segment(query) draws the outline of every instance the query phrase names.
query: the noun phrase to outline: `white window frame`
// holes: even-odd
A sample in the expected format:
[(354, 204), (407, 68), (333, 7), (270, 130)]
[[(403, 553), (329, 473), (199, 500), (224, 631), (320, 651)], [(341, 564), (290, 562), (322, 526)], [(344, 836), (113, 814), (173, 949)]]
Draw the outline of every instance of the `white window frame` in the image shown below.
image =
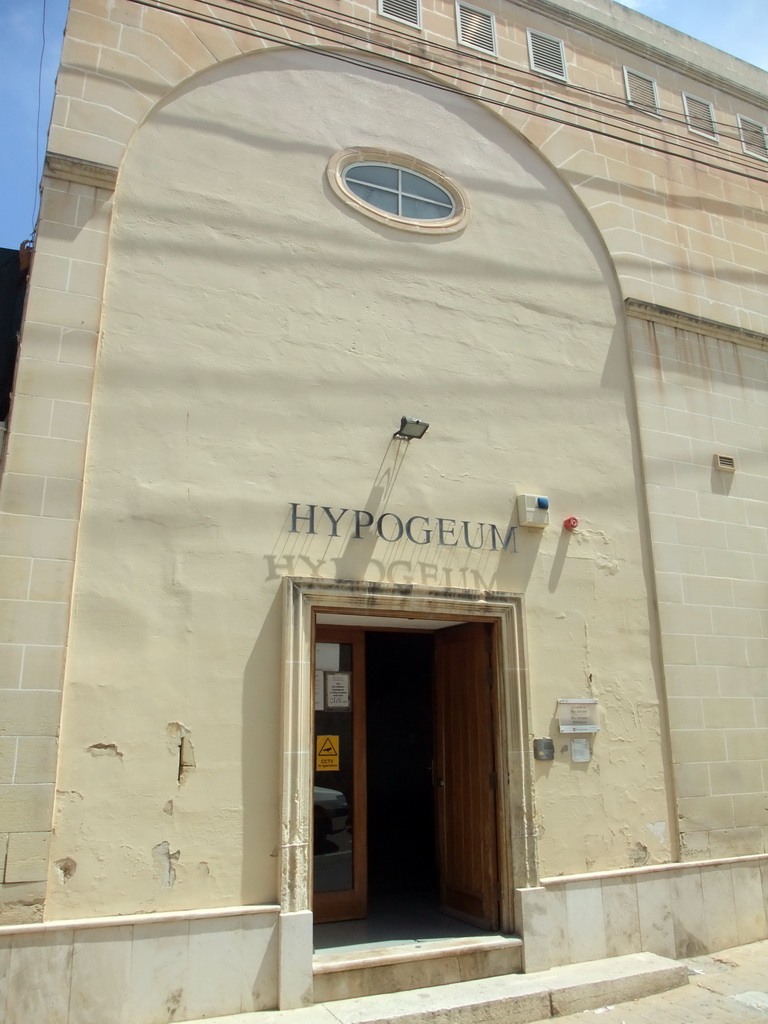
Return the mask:
[(422, 0), (415, 0), (417, 11), (417, 21), (414, 22), (390, 13), (383, 10), (384, 0), (378, 0), (378, 12), (379, 16), (385, 18), (397, 21), (398, 23), (407, 25), (418, 30), (422, 30)]
[[(634, 108), (650, 116), (662, 119), (659, 100), (657, 83), (654, 78), (627, 66), (623, 66), (623, 71), (627, 103)], [(654, 109), (652, 110), (645, 106), (636, 102), (632, 99), (629, 75), (632, 75), (645, 80), (651, 84), (654, 98)]]
[[(392, 228), (428, 235), (457, 233), (465, 227), (470, 215), (469, 201), (465, 192), (452, 180), (436, 168), (410, 155), (374, 147), (353, 147), (334, 153), (327, 166), (326, 174), (329, 185), (338, 198), (364, 216)], [(444, 219), (427, 219), (411, 218), (388, 213), (362, 199), (349, 188), (344, 179), (344, 172), (350, 165), (366, 163), (381, 164), (411, 172), (446, 191), (455, 205), (452, 215)]]
[[(537, 74), (540, 74), (557, 81), (568, 82), (568, 70), (564, 44), (563, 40), (540, 31), (528, 28), (527, 33), (528, 50), (530, 70)], [(535, 66), (534, 56), (532, 42), (534, 36), (552, 41), (558, 43), (562, 59), (563, 71), (562, 75)]]
[[(457, 40), (460, 45), (481, 53), (491, 55), (497, 55), (497, 43), (495, 19), (495, 15), (491, 12), (460, 0), (456, 0), (455, 9)], [(492, 41), (492, 49), (488, 50), (462, 38), (461, 19), (461, 9), (472, 11), (490, 18)]]
[[(744, 153), (748, 155), (765, 161), (768, 160), (768, 129), (765, 124), (759, 122), (752, 118), (739, 114), (738, 119), (740, 137)], [(761, 153), (747, 148), (744, 130), (744, 126), (745, 122), (754, 128), (761, 129), (766, 147), (766, 153)]]
[[(714, 141), (719, 141), (719, 136), (717, 132), (717, 125), (713, 103), (702, 98), (689, 93), (683, 92), (682, 95), (684, 108), (688, 129), (690, 132)], [(692, 120), (692, 116), (689, 109), (688, 101), (689, 99), (705, 105), (709, 108), (711, 115), (711, 119), (713, 126), (713, 132), (711, 133), (696, 127)]]
[[(396, 163), (370, 160), (349, 163), (341, 173), (343, 185), (361, 202), (368, 202), (358, 195), (351, 186), (349, 178), (352, 175), (352, 184), (356, 183), (353, 176), (355, 167), (383, 167), (397, 172), (397, 188), (373, 183), (372, 188), (394, 195), (397, 199), (398, 210), (397, 214), (390, 214), (374, 203), (367, 203), (387, 216), (395, 216), (404, 221), (420, 221), (427, 218), (418, 218), (405, 215), (402, 211), (403, 198), (412, 198), (435, 207), (446, 208), (447, 212), (443, 217), (435, 218), (436, 223), (451, 221), (455, 218), (457, 210), (457, 201), (454, 195), (433, 178), (410, 167), (404, 167)], [(448, 202), (443, 204), (431, 199), (406, 191), (402, 179), (402, 172), (406, 172), (444, 191)]]

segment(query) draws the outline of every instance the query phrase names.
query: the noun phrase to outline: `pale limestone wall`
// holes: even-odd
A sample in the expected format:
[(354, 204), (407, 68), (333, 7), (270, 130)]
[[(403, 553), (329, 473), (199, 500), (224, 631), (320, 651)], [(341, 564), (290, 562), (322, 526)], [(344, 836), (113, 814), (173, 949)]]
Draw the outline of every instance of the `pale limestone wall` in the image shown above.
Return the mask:
[[(550, 169), (497, 120), (470, 104), (313, 57), (285, 52), (242, 59), (197, 78), (149, 118), (128, 148), (117, 192), (102, 343), (95, 389), (68, 663), (58, 788), (69, 795), (57, 801), (52, 860), (73, 859), (78, 869), (65, 884), (51, 871), (48, 913), (55, 917), (274, 900), (277, 883), (281, 577), (286, 574), (467, 586), (525, 593), (532, 729), (546, 735), (562, 691), (599, 696), (604, 724), (591, 765), (573, 768), (566, 757), (539, 768), (540, 856), (547, 872), (628, 866), (641, 848), (655, 862), (672, 854), (638, 509), (641, 492), (633, 469), (631, 395), (622, 319), (612, 274), (587, 218)], [(418, 155), (451, 175), (470, 195), (472, 220), (461, 234), (431, 240), (374, 225), (337, 200), (323, 179), (332, 154), (361, 141)], [(519, 531), (517, 555), (288, 534), (290, 500), (509, 523), (514, 492), (528, 488), (552, 494), (553, 517), (577, 510), (584, 524), (578, 536)], [(390, 436), (405, 408), (432, 422), (427, 439), (402, 453)], [(178, 785), (178, 727), (190, 730), (197, 768)], [(629, 797), (637, 759), (645, 765), (645, 788)], [(93, 756), (95, 744), (105, 744), (114, 756)]]
[(0, 598), (0, 830), (0, 862), (3, 866), (3, 921), (30, 920), (41, 916), (48, 865), (48, 844), (53, 802), (63, 667), (70, 609), (71, 588), (106, 255), (111, 192), (94, 186), (45, 178), (34, 265), (14, 393), (11, 424), (0, 490)]
[[(568, 0), (495, 0), (486, 7), (496, 15), (498, 59), (485, 63), (476, 51), (457, 49), (454, 4), (441, 0), (424, 4), (422, 31), (376, 15), (377, 5), (341, 2), (332, 9), (343, 20), (340, 33), (322, 16), (296, 18), (295, 8), (277, 3), (273, 13), (253, 20), (235, 14), (230, 20), (250, 35), (121, 2), (73, 0), (49, 145), (51, 150), (117, 167), (136, 126), (158, 100), (173, 87), (211, 64), (271, 45), (259, 33), (305, 45), (349, 46), (423, 67), (438, 77), (454, 78), (445, 61), (460, 64), (469, 94), (504, 100), (509, 108), (492, 107), (551, 161), (591, 213), (614, 260), (625, 295), (765, 333), (766, 192), (763, 161), (743, 154), (737, 131), (737, 113), (765, 124), (768, 119), (768, 75), (607, 0), (584, 5)], [(565, 41), (569, 85), (529, 72), (526, 28), (548, 33)], [(626, 105), (622, 66), (656, 77), (664, 117), (660, 120)], [(684, 118), (682, 91), (713, 103), (721, 137), (716, 144), (690, 132)], [(639, 131), (646, 133), (648, 148), (628, 144)], [(685, 155), (717, 165), (715, 169), (687, 161)], [(562, 118), (575, 120), (584, 130), (556, 123)], [(729, 166), (747, 177), (726, 173)]]
[(766, 903), (768, 899), (768, 857), (753, 856), (735, 859), (676, 865), (664, 865), (627, 871), (568, 878), (543, 878), (541, 886), (517, 891), (519, 925), (524, 935), (525, 972), (536, 971), (567, 963), (576, 963), (645, 951), (672, 958), (686, 958), (768, 938)]
[(278, 916), (276, 907), (253, 908), (239, 907), (212, 917), (204, 912), (146, 916), (23, 925), (12, 928), (0, 927), (0, 1018), (7, 1024), (33, 1024), (37, 1021), (59, 1024), (129, 1021), (136, 1024), (157, 1024), (274, 1009), (277, 1005)]
[[(768, 438), (768, 339), (744, 336), (715, 326), (636, 306), (629, 321), (653, 545), (672, 742), (679, 801), (683, 859), (699, 859), (759, 853), (767, 850), (768, 822), (765, 794), (768, 783), (768, 526), (768, 468), (765, 455)], [(732, 475), (714, 469), (714, 454), (734, 456), (737, 471)]]
[[(71, 565), (81, 472), (61, 452), (81, 442), (99, 314), (99, 279), (106, 263), (105, 232), (110, 194), (81, 173), (76, 181), (50, 180), (52, 194), (45, 199), (30, 301), (46, 292), (57, 300), (52, 324), (44, 313), (26, 327), (17, 395), (24, 397), (28, 368), (37, 372), (28, 398), (57, 402), (56, 427), (40, 404), (31, 447), (55, 453), (53, 466), (32, 460), (20, 471), (12, 443), (0, 494), (8, 560), (2, 577), (11, 601), (0, 610), (8, 619), (0, 644), (7, 729), (0, 742), (0, 798), (16, 831), (10, 865), (12, 915), (35, 916), (42, 894), (41, 877), (52, 786), (52, 760), (68, 594), (64, 581)], [(766, 198), (764, 185), (531, 117), (532, 103), (519, 89), (514, 95), (524, 109), (503, 116), (542, 150), (590, 211), (614, 260), (624, 294), (759, 331), (767, 331), (764, 288)], [(210, 65), (263, 47), (253, 36), (179, 19), (118, 0), (73, 0), (49, 149), (116, 168), (137, 125), (174, 86)], [(572, 100), (574, 90), (528, 74), (524, 28), (535, 27), (565, 40), (572, 86), (602, 90), (608, 98), (577, 97), (594, 104), (603, 119), (628, 116), (654, 129), (659, 123), (626, 107), (621, 76), (622, 63), (658, 78), (662, 106), (682, 118), (681, 88), (712, 101), (726, 131), (711, 155), (739, 154), (740, 144), (724, 135), (734, 133), (736, 112), (765, 122), (765, 74), (604, 0), (593, 0), (588, 9), (574, 0), (524, 0), (495, 7), (504, 80)], [(377, 33), (369, 42), (374, 53), (390, 53), (378, 45), (393, 28), (420, 41), (412, 59), (422, 61), (424, 39), (456, 47), (452, 4), (426, 11), (423, 34), (375, 16), (373, 5), (341, 4), (340, 12), (371, 19)], [(661, 124), (685, 141), (699, 145), (684, 125), (668, 118)], [(23, 435), (27, 418), (17, 397), (11, 430)], [(288, 17), (275, 34), (305, 40)], [(29, 631), (23, 620), (29, 600), (37, 603)], [(39, 259), (48, 255), (74, 260), (70, 268)], [(467, 52), (462, 65), (476, 69), (488, 67)], [(759, 174), (764, 165), (744, 157)], [(69, 210), (58, 193), (70, 192)]]

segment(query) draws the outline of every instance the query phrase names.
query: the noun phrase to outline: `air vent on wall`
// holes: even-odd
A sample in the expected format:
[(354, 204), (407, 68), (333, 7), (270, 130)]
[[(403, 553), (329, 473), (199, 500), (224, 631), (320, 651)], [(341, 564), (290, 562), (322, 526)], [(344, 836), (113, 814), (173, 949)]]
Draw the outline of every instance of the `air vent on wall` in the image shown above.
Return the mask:
[(683, 93), (683, 99), (688, 126), (690, 131), (715, 139), (718, 137), (712, 104), (699, 98)]
[(731, 456), (719, 454), (715, 454), (714, 457), (715, 468), (722, 472), (734, 473), (736, 468), (735, 458)]
[(768, 160), (768, 132), (763, 124), (739, 115), (739, 123), (742, 145), (745, 152)]
[(659, 116), (659, 104), (655, 80), (643, 74), (624, 67), (624, 74), (627, 99), (630, 104), (648, 113)]
[(421, 27), (421, 0), (379, 0), (379, 14), (417, 27)]
[(495, 25), (495, 19), (491, 13), (463, 3), (457, 3), (456, 10), (459, 43), (492, 54), (496, 54)]
[(531, 69), (542, 74), (563, 80), (567, 79), (565, 58), (563, 42), (561, 40), (529, 29), (528, 36), (529, 57)]

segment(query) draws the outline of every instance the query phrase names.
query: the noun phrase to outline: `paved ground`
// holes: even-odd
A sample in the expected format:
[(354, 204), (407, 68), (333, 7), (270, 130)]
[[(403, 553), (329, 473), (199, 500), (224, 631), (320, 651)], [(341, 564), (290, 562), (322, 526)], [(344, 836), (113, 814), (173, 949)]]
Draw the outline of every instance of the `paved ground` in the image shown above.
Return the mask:
[(757, 1024), (768, 1021), (768, 940), (684, 961), (691, 973), (689, 985), (671, 991), (634, 1001), (556, 1018), (557, 1024)]

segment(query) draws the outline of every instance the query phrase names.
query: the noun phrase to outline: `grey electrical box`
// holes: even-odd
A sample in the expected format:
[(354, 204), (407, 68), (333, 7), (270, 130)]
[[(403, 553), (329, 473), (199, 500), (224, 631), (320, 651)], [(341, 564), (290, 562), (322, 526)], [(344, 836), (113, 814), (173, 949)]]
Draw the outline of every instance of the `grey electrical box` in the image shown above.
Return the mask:
[(534, 739), (533, 744), (534, 759), (539, 760), (553, 760), (555, 751), (553, 739), (549, 738)]

